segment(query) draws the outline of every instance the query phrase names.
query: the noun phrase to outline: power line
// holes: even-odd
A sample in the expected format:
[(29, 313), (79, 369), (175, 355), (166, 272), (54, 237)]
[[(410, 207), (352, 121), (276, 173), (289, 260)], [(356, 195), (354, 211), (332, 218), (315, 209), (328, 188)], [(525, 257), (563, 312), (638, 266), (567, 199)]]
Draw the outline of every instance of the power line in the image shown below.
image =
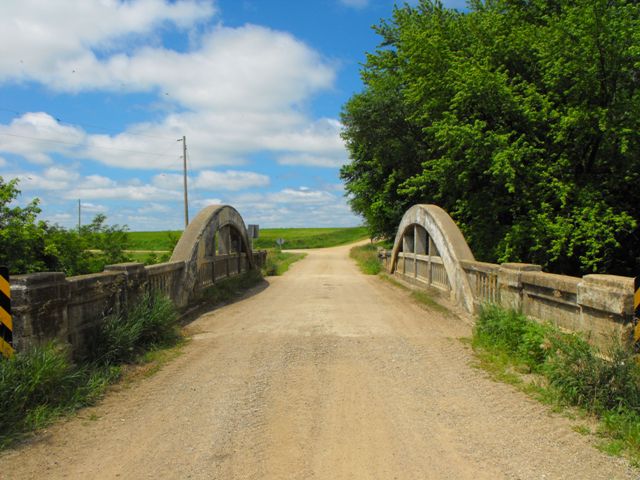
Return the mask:
[[(66, 142), (61, 140), (45, 139), (31, 136), (14, 134), (0, 132), (0, 135), (5, 136), (28, 139), (44, 142), (51, 143), (61, 144), (65, 145), (78, 147), (83, 145), (82, 143), (74, 142)], [(167, 153), (149, 152), (134, 150), (125, 149), (114, 147), (105, 147), (92, 145), (89, 147), (102, 150), (110, 150), (123, 152), (140, 154), (152, 156), (164, 157), (168, 157), (175, 158), (175, 155), (165, 154)]]

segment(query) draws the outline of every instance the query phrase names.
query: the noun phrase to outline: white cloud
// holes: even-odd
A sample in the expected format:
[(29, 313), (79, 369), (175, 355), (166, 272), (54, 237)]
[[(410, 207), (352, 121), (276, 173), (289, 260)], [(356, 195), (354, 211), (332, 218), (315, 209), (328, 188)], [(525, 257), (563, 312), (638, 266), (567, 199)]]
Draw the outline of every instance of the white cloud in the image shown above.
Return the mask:
[(153, 201), (180, 200), (182, 196), (181, 192), (161, 189), (152, 185), (118, 185), (106, 188), (86, 187), (81, 185), (63, 194), (65, 198), (96, 199), (126, 200), (137, 201)]
[(207, 198), (205, 199), (198, 199), (191, 202), (193, 206), (197, 207), (198, 209), (202, 209), (208, 206), (213, 205), (221, 205), (225, 204), (221, 199), (217, 198)]
[(367, 7), (369, 4), (369, 0), (339, 0), (341, 4), (348, 7), (360, 9)]
[[(254, 172), (229, 170), (223, 171), (216, 171), (207, 170), (199, 172), (195, 177), (188, 177), (188, 186), (189, 190), (212, 190), (235, 191), (269, 186), (270, 180), (268, 176)], [(152, 182), (157, 187), (169, 189), (183, 189), (183, 175), (163, 173), (153, 177)]]
[(20, 155), (30, 162), (38, 164), (52, 164), (50, 153), (72, 154), (76, 148), (84, 142), (85, 134), (82, 130), (74, 127), (62, 125), (49, 114), (42, 112), (32, 112), (15, 119), (8, 125), (0, 125), (0, 151)]
[(296, 204), (313, 204), (324, 203), (335, 200), (335, 196), (326, 191), (305, 189), (296, 189), (286, 188), (279, 192), (267, 195), (269, 200), (277, 203)]
[(228, 170), (224, 172), (210, 171), (201, 171), (192, 184), (193, 189), (212, 190), (229, 190), (233, 191), (251, 188), (265, 187), (269, 185), (269, 177), (265, 175), (252, 172)]
[(302, 154), (293, 154), (280, 156), (277, 160), (280, 165), (293, 165), (319, 167), (333, 167), (331, 168), (339, 167), (345, 164), (347, 158), (341, 157), (336, 157), (322, 156), (300, 153)]
[(167, 0), (135, 0), (124, 2), (116, 0), (3, 0), (0, 4), (0, 80), (43, 80), (60, 82), (69, 77), (82, 77), (90, 73), (81, 70), (91, 58), (96, 58), (91, 49), (107, 51), (116, 47), (119, 40), (125, 43), (131, 42), (133, 36), (147, 35), (167, 21), (183, 29), (210, 18), (216, 12), (212, 1), (180, 0), (174, 2)]
[(5, 167), (9, 164), (8, 163), (5, 158), (1, 157), (0, 158), (0, 167)]

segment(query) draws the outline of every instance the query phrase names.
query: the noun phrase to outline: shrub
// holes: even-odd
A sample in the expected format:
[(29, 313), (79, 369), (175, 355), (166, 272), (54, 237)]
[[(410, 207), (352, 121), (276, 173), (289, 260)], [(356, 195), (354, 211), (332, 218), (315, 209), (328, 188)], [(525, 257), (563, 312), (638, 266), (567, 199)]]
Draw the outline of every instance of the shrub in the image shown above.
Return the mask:
[(622, 408), (640, 409), (640, 369), (632, 351), (618, 341), (613, 340), (605, 358), (599, 355), (597, 351), (582, 338), (575, 335), (557, 334), (551, 337), (552, 350), (545, 367), (545, 372), (550, 384), (558, 391), (562, 398), (572, 404), (583, 406), (594, 412)]
[(68, 350), (55, 343), (50, 343), (15, 354), (12, 358), (0, 361), (0, 448), (4, 447), (24, 432), (40, 427), (48, 423), (55, 416), (92, 403), (100, 396), (106, 386), (118, 372), (114, 370), (91, 370), (86, 367), (77, 367), (70, 362)]

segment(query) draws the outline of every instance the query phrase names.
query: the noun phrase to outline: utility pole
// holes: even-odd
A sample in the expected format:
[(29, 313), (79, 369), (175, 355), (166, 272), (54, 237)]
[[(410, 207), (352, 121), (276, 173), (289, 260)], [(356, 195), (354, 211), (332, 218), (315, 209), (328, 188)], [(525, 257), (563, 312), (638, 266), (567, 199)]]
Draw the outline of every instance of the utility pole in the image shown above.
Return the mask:
[(183, 143), (183, 171), (184, 179), (183, 177), (184, 191), (184, 209), (185, 225), (185, 229), (187, 228), (189, 223), (188, 204), (187, 174), (187, 149), (186, 136), (184, 136), (176, 141)]
[(81, 201), (82, 200), (78, 199), (78, 232), (80, 236), (81, 230)]

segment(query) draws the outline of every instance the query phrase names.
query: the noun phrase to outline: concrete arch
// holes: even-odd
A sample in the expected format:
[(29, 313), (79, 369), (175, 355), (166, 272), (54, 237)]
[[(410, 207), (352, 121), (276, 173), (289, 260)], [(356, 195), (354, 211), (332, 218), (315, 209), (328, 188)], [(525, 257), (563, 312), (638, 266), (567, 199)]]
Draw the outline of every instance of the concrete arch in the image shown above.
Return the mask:
[(228, 205), (212, 205), (202, 209), (186, 228), (175, 248), (171, 257), (170, 262), (185, 262), (185, 273), (182, 288), (186, 296), (191, 295), (195, 288), (197, 280), (199, 267), (219, 254), (244, 253), (250, 268), (255, 268), (251, 245), (243, 219), (236, 209)]
[[(405, 236), (412, 237), (416, 225), (426, 230), (427, 234), (441, 259), (449, 281), (451, 297), (453, 301), (464, 306), (467, 311), (474, 312), (473, 292), (460, 261), (474, 261), (475, 259), (462, 233), (448, 213), (438, 206), (430, 204), (418, 204), (410, 208), (404, 215), (398, 228), (391, 257), (391, 261), (389, 269), (390, 273), (394, 273), (398, 265), (398, 257), (405, 241)], [(414, 245), (418, 244), (415, 239)]]

